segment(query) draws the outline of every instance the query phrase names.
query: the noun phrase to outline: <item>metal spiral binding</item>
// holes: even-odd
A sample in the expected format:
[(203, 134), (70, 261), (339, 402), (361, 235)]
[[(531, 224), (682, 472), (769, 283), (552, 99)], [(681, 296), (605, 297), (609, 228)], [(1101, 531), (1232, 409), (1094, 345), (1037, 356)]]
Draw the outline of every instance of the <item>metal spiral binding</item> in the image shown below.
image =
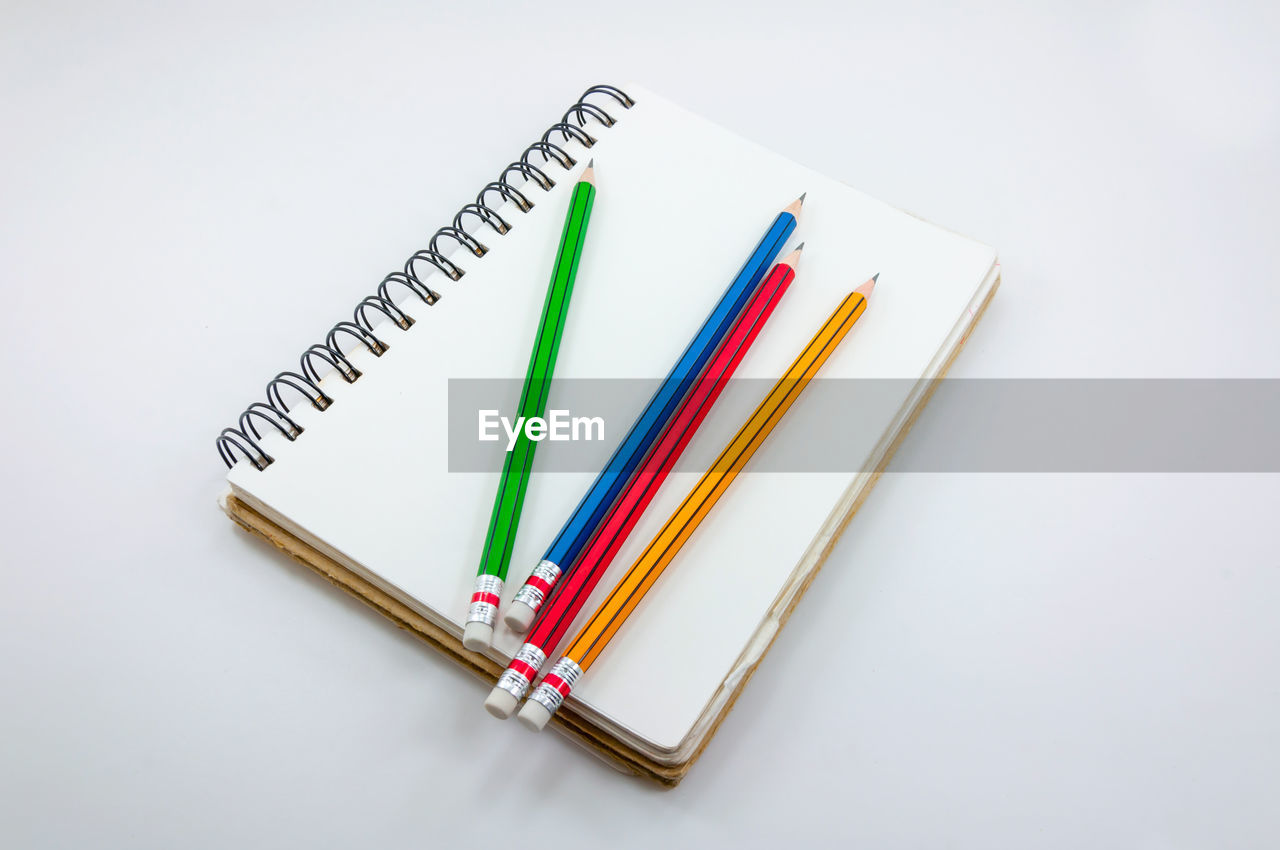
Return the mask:
[[(237, 452), (261, 471), (275, 461), (260, 445), (263, 435), (258, 426), (263, 423), (293, 442), (304, 430), (289, 414), (290, 408), (283, 391), (291, 390), (318, 410), (326, 410), (334, 401), (320, 387), (324, 372), (336, 371), (349, 384), (362, 377), (339, 343), (347, 337), (379, 357), (391, 346), (375, 334), (370, 312), (380, 314), (401, 330), (409, 329), (416, 320), (393, 301), (391, 289), (397, 286), (408, 290), (429, 307), (441, 297), (423, 281), (431, 267), (451, 280), (459, 280), (466, 271), (445, 256), (443, 241), (448, 239), (479, 259), (490, 249), (464, 227), (470, 216), (502, 237), (514, 227), (495, 210), (505, 202), (513, 202), (523, 215), (535, 207), (524, 190), (531, 183), (546, 192), (556, 185), (545, 169), (553, 162), (566, 171), (577, 163), (560, 143), (575, 141), (589, 149), (597, 140), (585, 130), (590, 120), (611, 128), (617, 119), (588, 98), (607, 98), (628, 110), (635, 101), (615, 86), (597, 85), (587, 89), (562, 117), (501, 172), (497, 180), (486, 184), (474, 201), (462, 207), (449, 225), (436, 230), (425, 248), (408, 257), (402, 270), (387, 274), (374, 293), (356, 304), (352, 321), (340, 321), (331, 328), (323, 342), (311, 346), (300, 356), (299, 371), (282, 371), (266, 385), (266, 402), (254, 402), (241, 414), (236, 427), (225, 427), (216, 439), (217, 450), (229, 469), (237, 462)], [(487, 200), (496, 193), (497, 199), (492, 207)], [(325, 365), (317, 369), (317, 360)]]

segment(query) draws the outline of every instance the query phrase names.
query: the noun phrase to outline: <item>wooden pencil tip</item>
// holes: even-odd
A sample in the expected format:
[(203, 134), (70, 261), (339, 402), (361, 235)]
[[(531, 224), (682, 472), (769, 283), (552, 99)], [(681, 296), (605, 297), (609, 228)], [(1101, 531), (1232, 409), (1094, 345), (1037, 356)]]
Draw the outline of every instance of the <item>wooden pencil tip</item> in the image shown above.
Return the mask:
[(876, 275), (855, 289), (854, 292), (862, 295), (864, 298), (869, 299), (876, 286), (879, 276), (878, 272)]
[(789, 266), (793, 269), (797, 268), (798, 261), (803, 249), (803, 243), (802, 243), (780, 261), (779, 264)]
[(798, 201), (802, 206), (807, 196), (807, 191), (799, 195)]
[(797, 247), (793, 250), (797, 253), (801, 252), (804, 248), (806, 243), (802, 242), (795, 246)]
[(586, 182), (594, 185), (594, 157), (589, 162), (579, 178), (579, 182)]
[(788, 213), (798, 218), (801, 209), (803, 205), (805, 195), (801, 195), (801, 196), (789, 204), (783, 211), (784, 213)]
[(873, 283), (878, 282), (879, 273), (876, 273), (871, 279)]
[(591, 158), (587, 164), (587, 168), (593, 168), (594, 166), (594, 158)]

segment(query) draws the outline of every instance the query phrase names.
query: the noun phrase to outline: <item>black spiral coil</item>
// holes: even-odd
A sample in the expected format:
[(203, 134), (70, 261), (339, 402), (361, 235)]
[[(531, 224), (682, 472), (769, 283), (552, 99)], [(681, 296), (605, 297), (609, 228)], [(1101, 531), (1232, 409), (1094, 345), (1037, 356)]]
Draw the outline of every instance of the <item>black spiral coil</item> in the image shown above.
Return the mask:
[[(348, 338), (379, 357), (391, 346), (373, 333), (377, 321), (369, 313), (380, 314), (401, 330), (408, 330), (416, 321), (392, 299), (392, 287), (404, 288), (430, 307), (441, 297), (423, 281), (431, 267), (455, 282), (466, 272), (444, 255), (447, 239), (479, 258), (489, 250), (465, 225), (469, 216), (477, 230), (486, 225), (499, 235), (506, 235), (514, 226), (495, 211), (505, 202), (513, 202), (523, 215), (535, 206), (524, 190), (531, 184), (546, 192), (556, 184), (544, 169), (553, 162), (566, 171), (577, 163), (553, 138), (563, 143), (575, 141), (590, 149), (596, 140), (585, 130), (590, 120), (610, 128), (616, 121), (606, 110), (588, 100), (593, 97), (610, 99), (628, 110), (635, 101), (617, 87), (599, 84), (588, 89), (544, 134), (477, 194), (475, 202), (462, 207), (449, 225), (436, 230), (426, 247), (410, 256), (401, 270), (388, 274), (371, 294), (356, 304), (352, 321), (341, 321), (331, 328), (323, 342), (310, 346), (300, 357), (299, 371), (282, 371), (266, 385), (266, 402), (252, 402), (239, 417), (236, 427), (225, 427), (216, 439), (217, 450), (229, 469), (237, 462), (237, 452), (261, 471), (275, 461), (261, 446), (262, 434), (258, 424), (272, 428), (293, 442), (304, 430), (290, 415), (285, 389), (323, 412), (334, 400), (319, 387), (324, 374), (335, 369), (348, 384), (362, 376), (339, 343)], [(491, 208), (487, 200), (496, 194), (498, 198)]]

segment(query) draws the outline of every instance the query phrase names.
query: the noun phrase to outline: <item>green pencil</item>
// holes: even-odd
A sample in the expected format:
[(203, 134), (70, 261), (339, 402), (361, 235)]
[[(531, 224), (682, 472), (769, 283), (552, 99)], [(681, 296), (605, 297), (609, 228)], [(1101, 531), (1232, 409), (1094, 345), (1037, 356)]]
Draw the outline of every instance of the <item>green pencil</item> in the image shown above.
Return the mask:
[[(506, 455), (464, 628), (463, 644), (467, 650), (480, 651), (489, 647), (503, 587), (510, 561), (537, 442), (528, 438), (522, 427), (515, 444)], [(595, 195), (593, 159), (582, 174), (573, 192), (518, 407), (518, 415), (526, 420), (544, 417), (554, 368)]]

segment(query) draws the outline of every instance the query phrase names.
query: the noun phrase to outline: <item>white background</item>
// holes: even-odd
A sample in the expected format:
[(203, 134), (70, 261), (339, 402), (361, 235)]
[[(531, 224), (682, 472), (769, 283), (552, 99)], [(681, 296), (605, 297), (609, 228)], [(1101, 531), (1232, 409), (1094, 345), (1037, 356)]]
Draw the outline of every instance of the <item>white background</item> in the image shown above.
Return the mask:
[[(482, 714), (484, 686), (229, 523), (213, 506), (223, 478), (212, 439), (266, 383), (425, 239), (591, 83), (636, 80), (768, 147), (1001, 250), (1006, 282), (952, 374), (988, 377), (1273, 377), (1279, 375), (1280, 18), (1273, 4), (1013, 4), (960, 10), (953, 4), (528, 4), (123, 4), (6, 2), (0, 10), (0, 269), (6, 330), (0, 531), (0, 842), (11, 847), (444, 846), (772, 846), (826, 838), (869, 847), (1265, 847), (1280, 841), (1280, 617), (1277, 475), (888, 475), (873, 492), (753, 682), (685, 782), (671, 793), (617, 774), (555, 735), (534, 736)], [(946, 409), (932, 406), (916, 429), (946, 429)]]

